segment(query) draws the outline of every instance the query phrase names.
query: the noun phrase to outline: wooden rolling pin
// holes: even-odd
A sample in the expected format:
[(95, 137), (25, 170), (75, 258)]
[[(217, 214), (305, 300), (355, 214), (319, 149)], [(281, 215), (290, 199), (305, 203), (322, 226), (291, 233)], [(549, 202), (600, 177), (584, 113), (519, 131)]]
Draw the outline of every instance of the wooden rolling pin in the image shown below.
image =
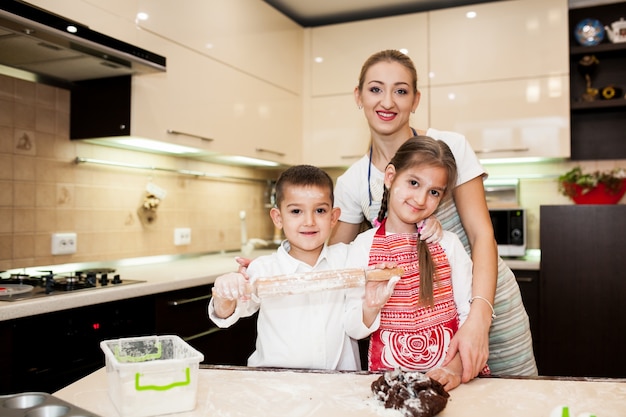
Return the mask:
[(359, 268), (308, 272), (269, 277), (261, 277), (256, 279), (254, 283), (248, 284), (251, 293), (255, 293), (260, 298), (272, 296), (281, 296), (315, 292), (328, 290), (352, 288), (365, 285), (366, 281), (387, 281), (394, 276), (402, 276), (404, 269), (399, 268), (373, 269), (363, 269)]

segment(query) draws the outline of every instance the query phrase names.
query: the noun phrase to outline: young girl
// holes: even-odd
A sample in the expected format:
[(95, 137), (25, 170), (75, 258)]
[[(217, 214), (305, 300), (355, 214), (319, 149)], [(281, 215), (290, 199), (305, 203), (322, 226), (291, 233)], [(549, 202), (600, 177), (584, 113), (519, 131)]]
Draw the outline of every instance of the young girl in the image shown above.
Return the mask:
[(462, 364), (458, 353), (446, 367), (441, 367), (452, 338), (469, 313), (471, 296), (472, 262), (459, 238), (452, 232), (445, 231), (439, 243), (427, 243), (420, 239), (421, 225), (437, 208), (442, 200), (449, 197), (457, 179), (457, 167), (450, 148), (443, 142), (424, 136), (410, 138), (401, 146), (385, 169), (383, 198), (377, 220), (378, 226), (360, 234), (350, 248), (351, 260), (366, 258), (369, 265), (392, 261), (404, 269), (404, 274), (381, 312), (380, 327), (371, 336), (368, 355), (370, 371), (399, 368), (424, 372), (444, 385), (446, 391), (454, 388), (461, 383)]

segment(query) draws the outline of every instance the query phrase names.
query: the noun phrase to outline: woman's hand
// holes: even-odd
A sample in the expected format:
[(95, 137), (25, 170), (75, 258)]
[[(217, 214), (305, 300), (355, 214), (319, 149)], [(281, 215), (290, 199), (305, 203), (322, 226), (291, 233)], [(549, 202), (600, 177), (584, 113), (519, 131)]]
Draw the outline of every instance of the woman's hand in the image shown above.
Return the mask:
[(485, 321), (477, 315), (470, 314), (466, 320), (456, 333), (451, 341), (443, 366), (447, 366), (454, 357), (459, 354), (462, 364), (462, 372), (461, 381), (464, 383), (468, 382), (475, 377), (482, 371), (486, 364), (489, 356), (489, 326), (485, 326)]
[(435, 215), (431, 215), (431, 216), (423, 220), (418, 226), (418, 228), (421, 240), (427, 243), (434, 243), (438, 242), (442, 239), (443, 235), (443, 229), (441, 224)]

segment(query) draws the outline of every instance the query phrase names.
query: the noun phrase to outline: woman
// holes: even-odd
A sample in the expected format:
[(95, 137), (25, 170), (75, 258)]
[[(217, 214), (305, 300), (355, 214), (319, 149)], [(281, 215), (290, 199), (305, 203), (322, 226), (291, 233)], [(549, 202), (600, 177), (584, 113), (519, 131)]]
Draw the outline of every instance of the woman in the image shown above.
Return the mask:
[(412, 129), (410, 125), (410, 114), (416, 111), (421, 96), (417, 88), (417, 74), (411, 58), (396, 50), (386, 50), (374, 54), (364, 63), (354, 95), (358, 107), (363, 110), (371, 131), (371, 145), (368, 154), (351, 166), (337, 181), (335, 192), (336, 205), (341, 208), (340, 220), (334, 230), (330, 243), (354, 241), (364, 219), (373, 224), (379, 210), (383, 192), (385, 167), (402, 144), (411, 136), (424, 135), (446, 142), (453, 152), (459, 171), (457, 185), (453, 192), (453, 199), (443, 203), (435, 213), (443, 228), (458, 234), (472, 258), (473, 266), (472, 302), (469, 316), (452, 340), (444, 366), (459, 352), (463, 365), (462, 382), (468, 382), (483, 369), (489, 357), (489, 366), (493, 375), (536, 375), (537, 371), (534, 358), (529, 324), (514, 275), (499, 257), (486, 202), (482, 180), (486, 174), (470, 146), (462, 135), (430, 129), (426, 131)]

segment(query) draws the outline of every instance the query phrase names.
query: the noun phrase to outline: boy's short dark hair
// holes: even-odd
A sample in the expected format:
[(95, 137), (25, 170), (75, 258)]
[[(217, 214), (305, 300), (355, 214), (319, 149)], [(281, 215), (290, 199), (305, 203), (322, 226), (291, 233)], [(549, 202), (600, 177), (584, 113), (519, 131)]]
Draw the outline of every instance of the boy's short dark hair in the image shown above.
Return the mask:
[(311, 165), (295, 165), (284, 171), (279, 177), (276, 184), (276, 206), (279, 207), (284, 198), (284, 190), (286, 185), (307, 186), (317, 186), (328, 189), (331, 202), (331, 204), (334, 204), (334, 183), (330, 176), (322, 169)]

